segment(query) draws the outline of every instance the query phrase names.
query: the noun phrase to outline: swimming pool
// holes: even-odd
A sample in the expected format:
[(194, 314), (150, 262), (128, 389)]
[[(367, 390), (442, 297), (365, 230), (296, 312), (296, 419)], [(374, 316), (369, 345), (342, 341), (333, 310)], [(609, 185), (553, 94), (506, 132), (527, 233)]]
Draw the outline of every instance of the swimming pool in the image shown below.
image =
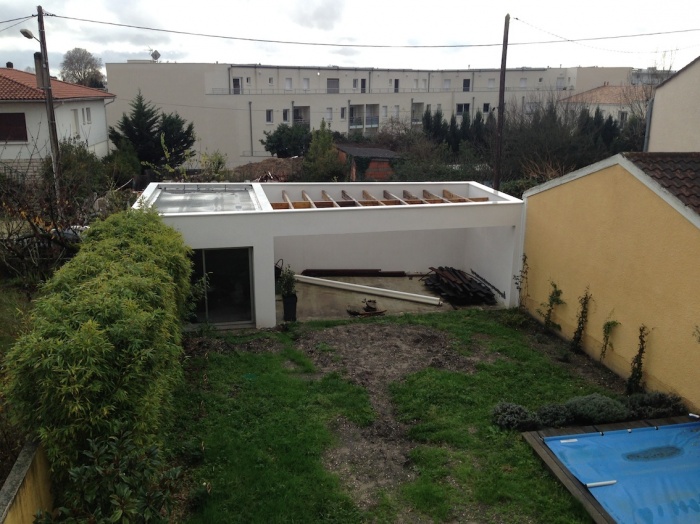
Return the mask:
[(666, 523), (700, 523), (700, 422), (673, 425), (550, 437), (544, 438), (544, 442), (560, 461), (588, 490), (615, 521), (619, 523), (661, 524)]

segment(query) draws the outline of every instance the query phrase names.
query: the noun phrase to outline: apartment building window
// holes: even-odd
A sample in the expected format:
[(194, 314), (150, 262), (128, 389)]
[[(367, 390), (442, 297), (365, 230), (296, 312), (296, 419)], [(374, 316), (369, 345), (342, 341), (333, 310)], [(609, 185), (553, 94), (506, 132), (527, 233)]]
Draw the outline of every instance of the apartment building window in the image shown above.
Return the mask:
[(425, 91), (427, 91), (427, 79), (422, 79), (422, 89)]
[(520, 88), (524, 88), (527, 87), (527, 78), (520, 78), (519, 82), (519, 86)]
[(282, 118), (283, 122), (288, 122), (289, 120), (289, 109), (283, 109), (282, 114)]
[(538, 81), (540, 83), (544, 82), (543, 81), (543, 79), (541, 76)]
[(394, 79), (394, 93), (398, 93), (399, 91), (399, 79)]
[(437, 105), (436, 111), (442, 111), (441, 104), (440, 103), (438, 104)]
[(308, 91), (310, 88), (310, 83), (309, 78), (303, 78), (302, 81), (302, 87), (304, 91)]
[(484, 114), (488, 114), (490, 110), (490, 104), (488, 103), (484, 103), (483, 106), (483, 112)]
[(394, 105), (394, 118), (399, 118), (400, 110), (400, 106), (398, 105)]
[(487, 86), (490, 90), (491, 89), (495, 88), (495, 78), (489, 78), (487, 81)]
[(285, 78), (285, 90), (290, 91), (292, 90), (292, 78)]
[(273, 77), (269, 77), (268, 80), (268, 84), (270, 85), (274, 85), (274, 79)]
[(418, 78), (414, 79), (413, 83), (413, 87), (416, 91), (418, 88), (418, 79), (416, 79)]
[(340, 118), (341, 120), (345, 120), (346, 116), (346, 109), (345, 107), (341, 107), (340, 110)]
[(242, 89), (241, 88), (241, 79), (239, 78), (232, 78), (232, 94), (237, 95), (241, 94)]
[(456, 107), (456, 114), (457, 116), (468, 115), (469, 113), (470, 108), (470, 104), (468, 103), (465, 103), (461, 104), (457, 104)]
[(266, 112), (266, 123), (273, 123), (273, 110), (271, 109), (267, 109)]
[(431, 104), (427, 104), (426, 107), (426, 111), (429, 113), (431, 113)]
[(360, 83), (361, 87), (361, 93), (365, 93), (366, 91), (366, 79), (361, 79)]
[(564, 90), (565, 88), (564, 78), (562, 77), (560, 77), (556, 79), (556, 89), (559, 90)]
[(386, 105), (381, 107), (381, 114), (382, 118), (387, 118), (388, 116), (388, 105), (387, 107)]
[(353, 79), (352, 84), (353, 89), (357, 89), (359, 85), (359, 80), (357, 79)]
[(470, 90), (470, 79), (463, 79), (463, 84), (462, 88), (463, 92), (469, 92)]
[(451, 87), (451, 79), (444, 79), (443, 82), (443, 90), (445, 91), (449, 91)]
[(340, 92), (339, 89), (339, 79), (337, 78), (328, 78), (327, 81), (327, 93), (332, 94), (336, 94)]
[(82, 108), (82, 122), (84, 125), (89, 124), (91, 124), (91, 109), (89, 108)]
[(332, 107), (327, 107), (326, 109), (325, 116), (325, 120), (328, 122), (332, 121), (333, 115), (333, 111)]
[(245, 82), (248, 85), (252, 84), (251, 83), (251, 77), (246, 77)]
[(27, 142), (28, 138), (25, 116), (25, 113), (0, 113), (0, 142), (12, 141), (21, 142)]

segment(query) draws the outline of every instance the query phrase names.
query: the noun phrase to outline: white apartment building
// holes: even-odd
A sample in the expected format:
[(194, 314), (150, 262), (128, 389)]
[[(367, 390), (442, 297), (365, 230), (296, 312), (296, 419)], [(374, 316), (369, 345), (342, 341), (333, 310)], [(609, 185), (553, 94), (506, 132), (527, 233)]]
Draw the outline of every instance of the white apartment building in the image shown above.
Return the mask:
[[(176, 112), (194, 125), (198, 150), (203, 153), (218, 151), (227, 155), (229, 168), (256, 161), (269, 156), (260, 141), (280, 124), (302, 123), (318, 129), (323, 118), (335, 132), (372, 134), (391, 118), (420, 125), (424, 112), (441, 110), (448, 120), (454, 113), (460, 122), (465, 115), (472, 119), (478, 111), (485, 114), (497, 110), (500, 69), (459, 70), (420, 70), (330, 67), (299, 67), (246, 64), (213, 64), (163, 63), (147, 60), (106, 64), (110, 92), (117, 95), (116, 101), (108, 107), (108, 124), (114, 126), (124, 113), (129, 113), (131, 102), (140, 90), (144, 98), (166, 113)], [(575, 67), (571, 68), (530, 68), (508, 69), (506, 73), (506, 103), (523, 107), (552, 95), (562, 98), (606, 84), (615, 85), (629, 82), (632, 68)]]

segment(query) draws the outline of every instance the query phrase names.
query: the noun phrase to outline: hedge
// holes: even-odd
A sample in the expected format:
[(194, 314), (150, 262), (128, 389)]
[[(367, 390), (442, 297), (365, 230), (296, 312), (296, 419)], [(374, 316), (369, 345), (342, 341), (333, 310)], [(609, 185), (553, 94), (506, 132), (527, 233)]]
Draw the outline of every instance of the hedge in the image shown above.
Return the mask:
[(190, 253), (179, 234), (164, 224), (155, 211), (119, 212), (92, 227), (78, 254), (47, 282), (33, 310), (29, 332), (19, 338), (5, 358), (6, 379), (5, 392), (15, 418), (29, 434), (40, 439), (50, 460), (55, 489), (70, 491), (70, 471), (88, 464), (90, 447), (95, 440), (104, 440), (127, 433), (136, 444), (145, 448), (159, 441), (159, 433), (168, 419), (172, 393), (182, 377), (180, 320), (187, 309), (191, 268)]

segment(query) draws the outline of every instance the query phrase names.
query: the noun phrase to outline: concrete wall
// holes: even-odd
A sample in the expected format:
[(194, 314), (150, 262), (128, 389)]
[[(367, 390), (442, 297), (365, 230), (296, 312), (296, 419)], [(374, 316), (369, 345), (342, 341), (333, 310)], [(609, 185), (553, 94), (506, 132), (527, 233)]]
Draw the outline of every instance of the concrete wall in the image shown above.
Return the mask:
[(42, 448), (31, 442), (23, 448), (8, 478), (0, 491), (0, 522), (7, 524), (31, 524), (34, 520), (34, 516), (38, 510), (50, 510), (54, 507), (51, 491), (48, 460)]
[(565, 183), (544, 185), (550, 189), (533, 189), (525, 193), (526, 222), (524, 250), (528, 258), (528, 294), (524, 304), (534, 316), (540, 318), (536, 311), (547, 300), (553, 280), (562, 291), (566, 305), (555, 308), (554, 321), (562, 325), (562, 334), (570, 339), (577, 325), (578, 299), (588, 287), (593, 297), (583, 341), (585, 352), (597, 359), (601, 352), (604, 322), (612, 319), (622, 323), (613, 332), (614, 350), (608, 350), (604, 363), (622, 377), (629, 377), (633, 357), (637, 354), (639, 327), (644, 323), (651, 331), (643, 364), (644, 379), (649, 389), (678, 393), (695, 409), (700, 408), (700, 342), (692, 335), (700, 320), (700, 270), (700, 217), (682, 214), (638, 178), (619, 165), (600, 169), (592, 166), (584, 177), (574, 173), (561, 180)]
[(696, 60), (657, 88), (655, 95), (649, 137), (648, 152), (695, 152), (700, 151), (700, 129), (698, 125), (700, 118), (700, 100), (698, 96), (698, 86), (700, 82), (700, 61)]

